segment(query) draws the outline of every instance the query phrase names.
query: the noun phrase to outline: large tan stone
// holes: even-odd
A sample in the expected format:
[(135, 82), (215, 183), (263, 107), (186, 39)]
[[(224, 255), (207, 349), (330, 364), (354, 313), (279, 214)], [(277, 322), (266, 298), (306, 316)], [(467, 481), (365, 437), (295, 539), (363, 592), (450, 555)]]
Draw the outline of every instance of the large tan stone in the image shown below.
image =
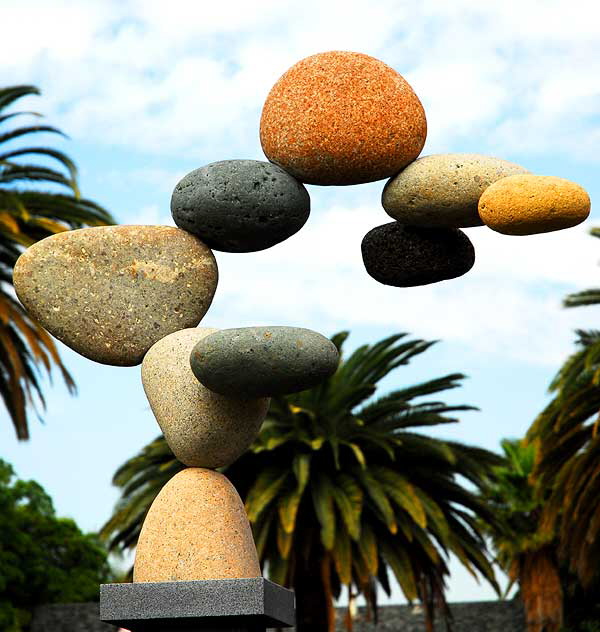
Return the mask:
[(527, 235), (548, 232), (572, 227), (582, 222), (588, 217), (591, 206), (589, 195), (581, 186), (569, 180), (552, 176), (526, 175), (514, 175), (499, 180), (486, 189), (479, 201), (479, 214), (483, 222), (495, 231), (510, 235)]
[(197, 342), (219, 330), (208, 328), (190, 328), (173, 333), (154, 344), (144, 358), (141, 371), (143, 386), (154, 414), (165, 436), (167, 442), (178, 459), (188, 466), (214, 468), (228, 465), (234, 461), (245, 451), (256, 436), (269, 407), (269, 398), (236, 398), (217, 394), (199, 383), (190, 366), (190, 355)]
[(265, 102), (260, 123), (260, 139), (265, 156), (303, 182), (324, 185), (349, 185), (379, 180), (393, 175), (416, 158), (424, 145), (427, 129), (425, 113), (419, 98), (401, 75), (383, 62), (365, 54), (346, 51), (331, 51), (310, 56), (293, 65), (274, 85)]
[(382, 204), (388, 215), (403, 224), (430, 228), (435, 227), (458, 228), (484, 225), (478, 213), (478, 201), (485, 189), (498, 180), (507, 176), (529, 172), (519, 165), (502, 159), (480, 154), (458, 153), (426, 155), (413, 162), (386, 184), (382, 196)]
[(156, 341), (177, 330), (197, 325), (209, 308), (216, 288), (218, 275), (216, 262), (210, 249), (193, 236), (175, 227), (122, 225), (86, 228), (53, 235), (31, 246), (18, 260), (14, 270), (14, 284), (18, 297), (31, 315), (54, 336), (83, 356), (101, 363), (120, 366), (132, 366), (140, 363), (145, 353)]
[(225, 476), (212, 470), (197, 468), (188, 468), (175, 475), (163, 488), (154, 501), (143, 524), (136, 551), (133, 580), (137, 582), (247, 578), (262, 576), (249, 523), (241, 500), (234, 487)]

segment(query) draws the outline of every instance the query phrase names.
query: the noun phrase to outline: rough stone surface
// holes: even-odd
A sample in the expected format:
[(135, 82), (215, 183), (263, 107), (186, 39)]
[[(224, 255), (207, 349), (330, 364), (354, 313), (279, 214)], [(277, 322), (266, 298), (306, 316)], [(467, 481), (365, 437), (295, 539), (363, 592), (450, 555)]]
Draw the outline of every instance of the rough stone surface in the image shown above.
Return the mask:
[(154, 344), (144, 358), (141, 369), (143, 386), (153, 411), (168, 444), (178, 459), (188, 466), (211, 468), (221, 467), (232, 463), (246, 450), (257, 434), (269, 407), (269, 398), (242, 399), (227, 397), (213, 392), (198, 382), (191, 369), (189, 360), (193, 347), (202, 339), (218, 330), (209, 328), (190, 328), (173, 333)]
[(427, 127), (424, 110), (417, 96), (401, 75), (381, 61), (364, 54), (344, 51), (331, 51), (307, 57), (293, 66), (276, 82), (265, 101), (260, 124), (260, 138), (265, 156), (303, 182), (324, 185), (349, 185), (379, 180), (394, 175), (418, 156), (425, 142)]
[(478, 213), (478, 201), (485, 189), (497, 180), (511, 175), (529, 173), (525, 168), (513, 163), (486, 155), (462, 153), (425, 155), (409, 165), (386, 184), (382, 196), (382, 204), (388, 215), (404, 224), (428, 227), (466, 227), (484, 225)]
[(290, 590), (262, 578), (122, 584), (108, 584), (100, 586), (100, 618), (135, 631), (136, 625), (171, 621), (190, 626), (194, 622), (199, 630), (218, 625), (225, 620), (230, 624), (246, 625), (257, 624), (287, 627), (293, 625), (295, 620), (294, 593)]
[(559, 177), (532, 175), (514, 175), (502, 179), (493, 184), (484, 192), (479, 201), (479, 213), (483, 222), (495, 231), (510, 235), (527, 235), (548, 232), (572, 227), (584, 221), (590, 213), (591, 204), (589, 196), (583, 188), (574, 182)]
[(246, 252), (263, 250), (283, 241), (300, 230), (307, 220), (310, 212), (310, 197), (305, 187), (293, 177), (276, 165), (266, 162), (251, 160), (229, 160), (209, 164), (186, 175), (176, 186), (171, 199), (171, 210), (174, 221), (181, 228), (197, 236), (212, 249), (230, 252)]
[(338, 366), (339, 356), (336, 347), (329, 339), (314, 331), (302, 328), (277, 326), (223, 329), (204, 338), (194, 347), (190, 359), (192, 369), (197, 378), (210, 389), (219, 393), (252, 397), (276, 395), (300, 391), (315, 386), (334, 373)]
[[(453, 632), (525, 632), (526, 628), (522, 604), (517, 600), (489, 601), (457, 603), (449, 604), (454, 619)], [(31, 632), (115, 632), (115, 628), (98, 620), (98, 603), (87, 603), (83, 604), (56, 604), (37, 607), (33, 617)], [(353, 628), (355, 632), (424, 632), (424, 617), (418, 608), (405, 605), (390, 605), (379, 607), (379, 622), (377, 626), (366, 621), (364, 609), (360, 609)], [(336, 632), (346, 632), (345, 620), (346, 608), (338, 608), (336, 614)], [(435, 625), (435, 632), (447, 632), (443, 622), (438, 619)], [(186, 629), (183, 621), (181, 629)], [(179, 629), (175, 625), (171, 631)]]
[(241, 500), (236, 490), (225, 476), (212, 470), (200, 468), (187, 468), (176, 474), (163, 488), (153, 502), (144, 522), (137, 545), (133, 576), (134, 582), (152, 582), (260, 577), (261, 573), (249, 523)]
[(127, 366), (139, 364), (147, 350), (158, 340), (179, 329), (196, 326), (209, 308), (216, 288), (218, 275), (216, 262), (210, 249), (193, 236), (177, 228), (162, 226), (121, 226), (87, 228), (55, 234), (33, 245), (18, 258), (14, 271), (14, 285), (18, 296), (31, 316), (57, 338), (85, 357), (104, 364)]
[(365, 235), (361, 245), (363, 260), (367, 273), (382, 284), (400, 287), (409, 287), (429, 284), (461, 276), (470, 270), (475, 260), (474, 248), (467, 236), (461, 230), (449, 228), (425, 228), (408, 226), (393, 222), (374, 228)]

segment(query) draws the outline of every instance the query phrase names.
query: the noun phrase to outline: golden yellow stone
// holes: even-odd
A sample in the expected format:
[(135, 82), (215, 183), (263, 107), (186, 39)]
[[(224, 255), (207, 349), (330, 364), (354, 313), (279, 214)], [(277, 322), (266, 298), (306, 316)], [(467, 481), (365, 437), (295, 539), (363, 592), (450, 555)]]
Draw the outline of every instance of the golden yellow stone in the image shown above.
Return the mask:
[(500, 233), (511, 235), (527, 235), (548, 232), (572, 227), (582, 222), (588, 217), (591, 206), (589, 195), (580, 185), (560, 177), (522, 174), (506, 177), (499, 180), (486, 189), (479, 200), (478, 211), (481, 219), (487, 226)]

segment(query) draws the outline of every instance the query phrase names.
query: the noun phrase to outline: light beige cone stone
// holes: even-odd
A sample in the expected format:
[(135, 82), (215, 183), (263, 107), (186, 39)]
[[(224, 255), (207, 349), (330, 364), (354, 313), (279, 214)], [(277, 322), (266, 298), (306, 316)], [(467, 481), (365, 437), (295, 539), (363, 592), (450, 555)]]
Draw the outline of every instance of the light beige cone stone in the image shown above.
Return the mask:
[(189, 328), (171, 334), (154, 344), (144, 358), (141, 371), (143, 386), (153, 412), (170, 447), (177, 458), (188, 466), (211, 468), (221, 467), (232, 463), (245, 451), (255, 438), (266, 415), (270, 402), (269, 398), (236, 398), (215, 393), (201, 384), (193, 374), (190, 364), (190, 355), (194, 347), (201, 339), (219, 330), (208, 328)]
[(197, 325), (208, 310), (215, 292), (218, 275), (216, 261), (210, 249), (198, 239), (183, 230), (167, 226), (145, 226), (121, 225), (87, 228), (59, 233), (34, 244), (23, 253), (16, 263), (13, 278), (17, 295), (31, 316), (57, 338), (83, 356), (101, 363), (120, 366), (132, 366), (140, 363), (145, 353), (154, 343), (172, 332)]
[(484, 191), (479, 201), (478, 208), (481, 219), (489, 227), (498, 232), (509, 235), (528, 235), (553, 231), (572, 227), (584, 221), (589, 216), (591, 205), (589, 195), (581, 186), (569, 180), (553, 176), (525, 175), (513, 175), (497, 181)]
[(144, 522), (137, 545), (133, 582), (151, 582), (245, 578), (262, 576), (251, 531), (243, 504), (236, 490), (225, 476), (215, 471), (201, 468), (187, 468), (174, 476), (162, 489), (152, 504)]

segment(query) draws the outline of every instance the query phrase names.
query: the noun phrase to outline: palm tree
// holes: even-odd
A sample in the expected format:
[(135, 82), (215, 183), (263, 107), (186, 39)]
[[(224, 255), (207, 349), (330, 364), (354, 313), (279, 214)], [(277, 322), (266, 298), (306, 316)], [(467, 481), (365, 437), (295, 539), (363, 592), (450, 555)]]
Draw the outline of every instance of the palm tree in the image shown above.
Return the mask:
[[(598, 501), (600, 494), (600, 438), (598, 434), (600, 419), (600, 330), (577, 330), (576, 350), (563, 365), (550, 385), (553, 398), (532, 425), (527, 438), (540, 442), (540, 457), (535, 472), (541, 487), (552, 488), (542, 516), (542, 526), (549, 533), (557, 529), (560, 556), (585, 589), (589, 589), (599, 579), (597, 562), (600, 551), (600, 505)], [(591, 289), (567, 296), (563, 305), (570, 307), (600, 304), (600, 289)], [(600, 238), (600, 229), (593, 229), (590, 234)]]
[(555, 533), (540, 529), (540, 519), (547, 494), (541, 494), (532, 476), (535, 466), (538, 443), (528, 443), (523, 440), (505, 440), (501, 442), (505, 458), (505, 464), (494, 467), (482, 492), (496, 518), (494, 523), (482, 523), (482, 528), (491, 536), (499, 564), (509, 576), (510, 582), (505, 592), (506, 596), (516, 581), (519, 585), (521, 597), (524, 605), (528, 632), (559, 632), (563, 623), (563, 593), (559, 568), (556, 553)]
[[(390, 594), (389, 569), (394, 574), (409, 602), (418, 599), (423, 603), (430, 631), (436, 605), (448, 621), (449, 613), (444, 596), (448, 553), (454, 553), (476, 578), (480, 574), (498, 589), (477, 519), (493, 521), (493, 515), (476, 492), (491, 466), (502, 462), (498, 456), (481, 449), (416, 433), (412, 429), (454, 422), (448, 414), (472, 409), (468, 406), (450, 406), (441, 402), (417, 400), (459, 386), (464, 375), (453, 374), (396, 390), (374, 399), (378, 382), (434, 343), (408, 339), (399, 333), (375, 344), (361, 346), (346, 360), (342, 359), (336, 374), (312, 390), (273, 399), (260, 435), (249, 451), (225, 470), (245, 501), (260, 558), (271, 579), (296, 590), (298, 630), (333, 630), (333, 601), (345, 586), (364, 594), (374, 607), (377, 583)], [(158, 438), (118, 470), (113, 481), (122, 489), (121, 501), (101, 533), (113, 549), (133, 548), (150, 503), (167, 480), (183, 466), (174, 459), (162, 438)], [(341, 353), (346, 331), (331, 338)], [(461, 485), (460, 476), (474, 485), (474, 492)]]
[[(6, 109), (21, 97), (40, 93), (36, 86), (20, 85), (0, 89), (0, 395), (9, 414), (19, 439), (28, 439), (28, 405), (35, 407), (35, 395), (44, 408), (45, 402), (40, 382), (44, 370), (50, 375), (53, 365), (58, 368), (70, 392), (74, 392), (75, 386), (72, 378), (62, 363), (54, 343), (48, 333), (29, 317), (15, 297), (12, 285), (12, 273), (15, 262), (23, 250), (35, 242), (55, 233), (87, 225), (94, 226), (115, 223), (110, 214), (97, 204), (81, 197), (78, 189), (76, 167), (69, 157), (62, 152), (48, 147), (15, 147), (12, 141), (19, 140), (26, 135), (39, 132), (62, 134), (57, 128), (46, 125), (31, 125), (2, 131), (2, 127), (16, 116), (27, 115), (39, 117), (37, 112), (16, 112), (4, 113)], [(38, 155), (53, 166), (20, 162), (23, 156)], [(41, 191), (38, 184), (49, 184), (59, 191)], [(54, 168), (57, 163), (62, 167), (61, 171)]]

